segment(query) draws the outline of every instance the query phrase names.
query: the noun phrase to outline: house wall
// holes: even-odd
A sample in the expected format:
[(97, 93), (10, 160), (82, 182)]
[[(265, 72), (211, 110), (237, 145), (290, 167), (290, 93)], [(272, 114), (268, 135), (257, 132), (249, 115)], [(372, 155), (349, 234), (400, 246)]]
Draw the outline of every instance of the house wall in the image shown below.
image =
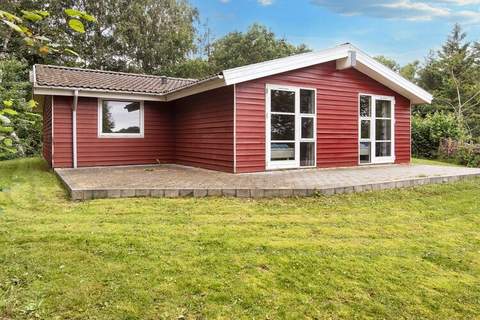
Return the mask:
[(45, 98), (43, 110), (43, 139), (42, 148), (43, 155), (48, 164), (52, 167), (52, 98), (53, 97), (49, 96)]
[(175, 162), (179, 164), (199, 167), (216, 170), (229, 172), (233, 172), (233, 113), (234, 97), (233, 86), (228, 86), (187, 97), (173, 101), (173, 106), (175, 110)]
[(265, 84), (277, 84), (313, 88), (317, 88), (317, 167), (331, 167), (354, 166), (358, 165), (358, 97), (359, 93), (394, 96), (396, 100), (395, 109), (395, 145), (396, 163), (408, 163), (410, 159), (410, 101), (367, 76), (352, 68), (340, 71), (336, 70), (335, 61), (326, 63), (254, 80), (236, 85), (236, 138), (237, 172), (251, 172), (264, 171), (266, 166), (265, 153)]
[[(174, 116), (172, 110), (168, 104), (160, 102), (154, 102), (144, 101), (144, 138), (98, 138), (98, 103), (96, 98), (82, 98), (78, 99), (77, 116), (77, 159), (78, 167), (139, 164), (170, 163), (174, 162)], [(54, 151), (55, 167), (72, 167), (72, 97), (65, 97), (55, 96), (54, 118), (55, 125), (54, 129), (55, 136)]]
[[(77, 167), (120, 165), (167, 163), (174, 163), (230, 172), (233, 172), (233, 87), (225, 87), (167, 103), (144, 101), (144, 138), (98, 138), (98, 103), (96, 98), (79, 98), (77, 110)], [(54, 167), (63, 168), (72, 167), (72, 97), (54, 96)], [(48, 117), (44, 122), (44, 134), (48, 136)], [(49, 159), (51, 153), (47, 148), (43, 150), (45, 159)]]

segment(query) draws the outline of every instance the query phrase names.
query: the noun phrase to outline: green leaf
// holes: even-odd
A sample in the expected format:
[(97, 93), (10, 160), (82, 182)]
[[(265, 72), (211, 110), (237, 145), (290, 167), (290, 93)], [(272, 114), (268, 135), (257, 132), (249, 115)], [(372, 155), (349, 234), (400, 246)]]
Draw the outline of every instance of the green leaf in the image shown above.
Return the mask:
[(16, 148), (3, 146), (4, 145), (0, 145), (0, 150), (5, 150), (10, 153), (17, 153), (18, 150)]
[(33, 109), (33, 108), (37, 107), (38, 103), (34, 100), (32, 99), (27, 102), (27, 106), (29, 109)]
[(29, 46), (34, 46), (34, 40), (33, 40), (29, 37), (24, 37), (23, 39), (26, 45)]
[(5, 133), (9, 133), (13, 132), (13, 127), (6, 127), (0, 126), (0, 132)]
[(95, 17), (86, 13), (82, 13), (82, 16), (81, 17), (85, 20), (89, 22), (95, 22), (97, 21)]
[(21, 23), (22, 21), (22, 19), (8, 12), (1, 10), (0, 11), (0, 16), (1, 18), (5, 18), (9, 20), (10, 21), (15, 21)]
[(73, 17), (80, 18), (82, 16), (83, 12), (80, 11), (75, 9), (65, 9), (64, 11), (69, 17)]
[(76, 52), (72, 50), (67, 48), (68, 49), (64, 49), (64, 52), (75, 56), (80, 57), (80, 55)]
[(68, 23), (69, 27), (73, 30), (79, 33), (85, 33), (85, 29), (83, 24), (80, 20), (76, 19), (70, 19)]
[(40, 10), (34, 10), (33, 12), (37, 14), (42, 16), (44, 18), (48, 17), (50, 15), (49, 12)]
[(11, 100), (5, 100), (4, 99), (3, 104), (6, 108), (10, 108), (12, 107), (14, 102), (12, 101), (14, 100), (9, 99)]
[(4, 138), (6, 139), (2, 139), (4, 140), (2, 141), (4, 145), (8, 147), (12, 147), (13, 145), (13, 140), (9, 138)]
[(23, 18), (33, 22), (37, 22), (38, 21), (43, 20), (43, 16), (31, 11), (22, 10), (21, 12), (23, 13)]
[(18, 113), (18, 112), (14, 110), (9, 108), (6, 108), (1, 111), (4, 114), (10, 115), (14, 116), (12, 115), (17, 115)]
[(24, 33), (24, 31), (17, 25), (16, 24), (11, 22), (7, 20), (2, 20), (4, 23), (12, 29), (20, 33)]

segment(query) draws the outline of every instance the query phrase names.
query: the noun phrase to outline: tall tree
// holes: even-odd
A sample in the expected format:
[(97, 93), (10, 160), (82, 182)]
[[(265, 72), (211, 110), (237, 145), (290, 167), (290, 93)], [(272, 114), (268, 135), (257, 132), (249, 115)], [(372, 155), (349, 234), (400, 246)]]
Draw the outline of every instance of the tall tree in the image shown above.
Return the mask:
[[(48, 0), (42, 1), (24, 0), (12, 1), (11, 9), (19, 13), (21, 9), (27, 8), (33, 10), (47, 10), (50, 14), (58, 16), (64, 13), (65, 8), (71, 8), (88, 13), (97, 18), (97, 23), (88, 26), (85, 32), (80, 34), (69, 30), (61, 30), (60, 25), (65, 23), (64, 19), (48, 21), (47, 27), (50, 32), (59, 32), (54, 38), (61, 38), (65, 44), (69, 45), (83, 60), (62, 55), (57, 56), (53, 55), (29, 59), (29, 63), (42, 62), (64, 64), (76, 64), (84, 67), (122, 71), (129, 71), (159, 74), (173, 65), (187, 60), (196, 51), (196, 44), (198, 17), (198, 11), (185, 0)], [(5, 50), (16, 56), (27, 57), (23, 51), (18, 52), (19, 46), (17, 40), (22, 40), (14, 35), (14, 40), (5, 45)]]
[(430, 54), (426, 61), (425, 66), (420, 73), (419, 83), (426, 89), (434, 94), (434, 100), (432, 106), (434, 109), (454, 112), (459, 125), (466, 132), (478, 137), (480, 134), (480, 102), (479, 61), (480, 53), (478, 44), (466, 41), (466, 34), (457, 23), (441, 49), (434, 53)]
[(312, 51), (307, 46), (303, 44), (296, 46), (288, 42), (283, 38), (279, 38), (271, 31), (264, 26), (259, 24), (254, 24), (245, 32), (232, 32), (214, 42), (212, 45), (211, 54), (208, 61), (213, 65), (217, 71), (240, 66), (264, 61), (283, 57), (295, 54)]

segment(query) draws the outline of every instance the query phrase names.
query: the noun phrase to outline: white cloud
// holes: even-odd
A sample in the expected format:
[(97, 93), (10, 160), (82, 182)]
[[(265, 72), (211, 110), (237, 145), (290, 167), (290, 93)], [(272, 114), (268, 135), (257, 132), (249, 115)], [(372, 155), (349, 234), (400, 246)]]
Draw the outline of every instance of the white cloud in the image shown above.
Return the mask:
[(264, 6), (268, 6), (273, 4), (273, 0), (257, 0), (260, 5)]
[(475, 4), (480, 4), (480, 0), (384, 0), (380, 1), (372, 0), (365, 0), (361, 1), (355, 0), (345, 0), (341, 1), (335, 0), (311, 0), (313, 4), (326, 8), (346, 16), (356, 16), (360, 15), (378, 18), (403, 20), (418, 21), (428, 21), (436, 19), (443, 19), (450, 22), (473, 23), (480, 23), (480, 12)]
[(221, 3), (225, 4), (230, 2), (230, 0), (220, 0)]

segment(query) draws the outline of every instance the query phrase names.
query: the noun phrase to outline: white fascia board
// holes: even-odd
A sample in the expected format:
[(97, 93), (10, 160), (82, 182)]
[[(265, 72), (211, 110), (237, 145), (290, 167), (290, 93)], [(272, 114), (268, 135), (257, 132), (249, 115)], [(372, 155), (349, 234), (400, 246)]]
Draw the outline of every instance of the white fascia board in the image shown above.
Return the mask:
[(399, 74), (390, 69), (358, 49), (355, 48), (357, 61), (355, 68), (356, 69), (388, 87), (394, 91), (410, 99), (412, 104), (423, 104), (425, 103), (430, 104), (433, 98), (431, 94), (403, 77)]
[(231, 85), (264, 77), (306, 67), (313, 65), (335, 60), (348, 57), (348, 52), (351, 46), (345, 45), (317, 52), (312, 52), (268, 61), (222, 71), (227, 85)]
[(181, 88), (165, 95), (165, 101), (171, 101), (196, 94), (226, 86), (226, 84), (223, 76), (219, 75), (218, 77), (212, 78), (202, 82), (183, 88)]
[(81, 88), (59, 87), (33, 86), (33, 95), (45, 95), (68, 96), (74, 96), (74, 93), (77, 89), (79, 97), (90, 97), (94, 98), (115, 99), (123, 99), (145, 101), (166, 101), (165, 97), (162, 95), (142, 94), (137, 92), (114, 92), (105, 90), (101, 90)]

